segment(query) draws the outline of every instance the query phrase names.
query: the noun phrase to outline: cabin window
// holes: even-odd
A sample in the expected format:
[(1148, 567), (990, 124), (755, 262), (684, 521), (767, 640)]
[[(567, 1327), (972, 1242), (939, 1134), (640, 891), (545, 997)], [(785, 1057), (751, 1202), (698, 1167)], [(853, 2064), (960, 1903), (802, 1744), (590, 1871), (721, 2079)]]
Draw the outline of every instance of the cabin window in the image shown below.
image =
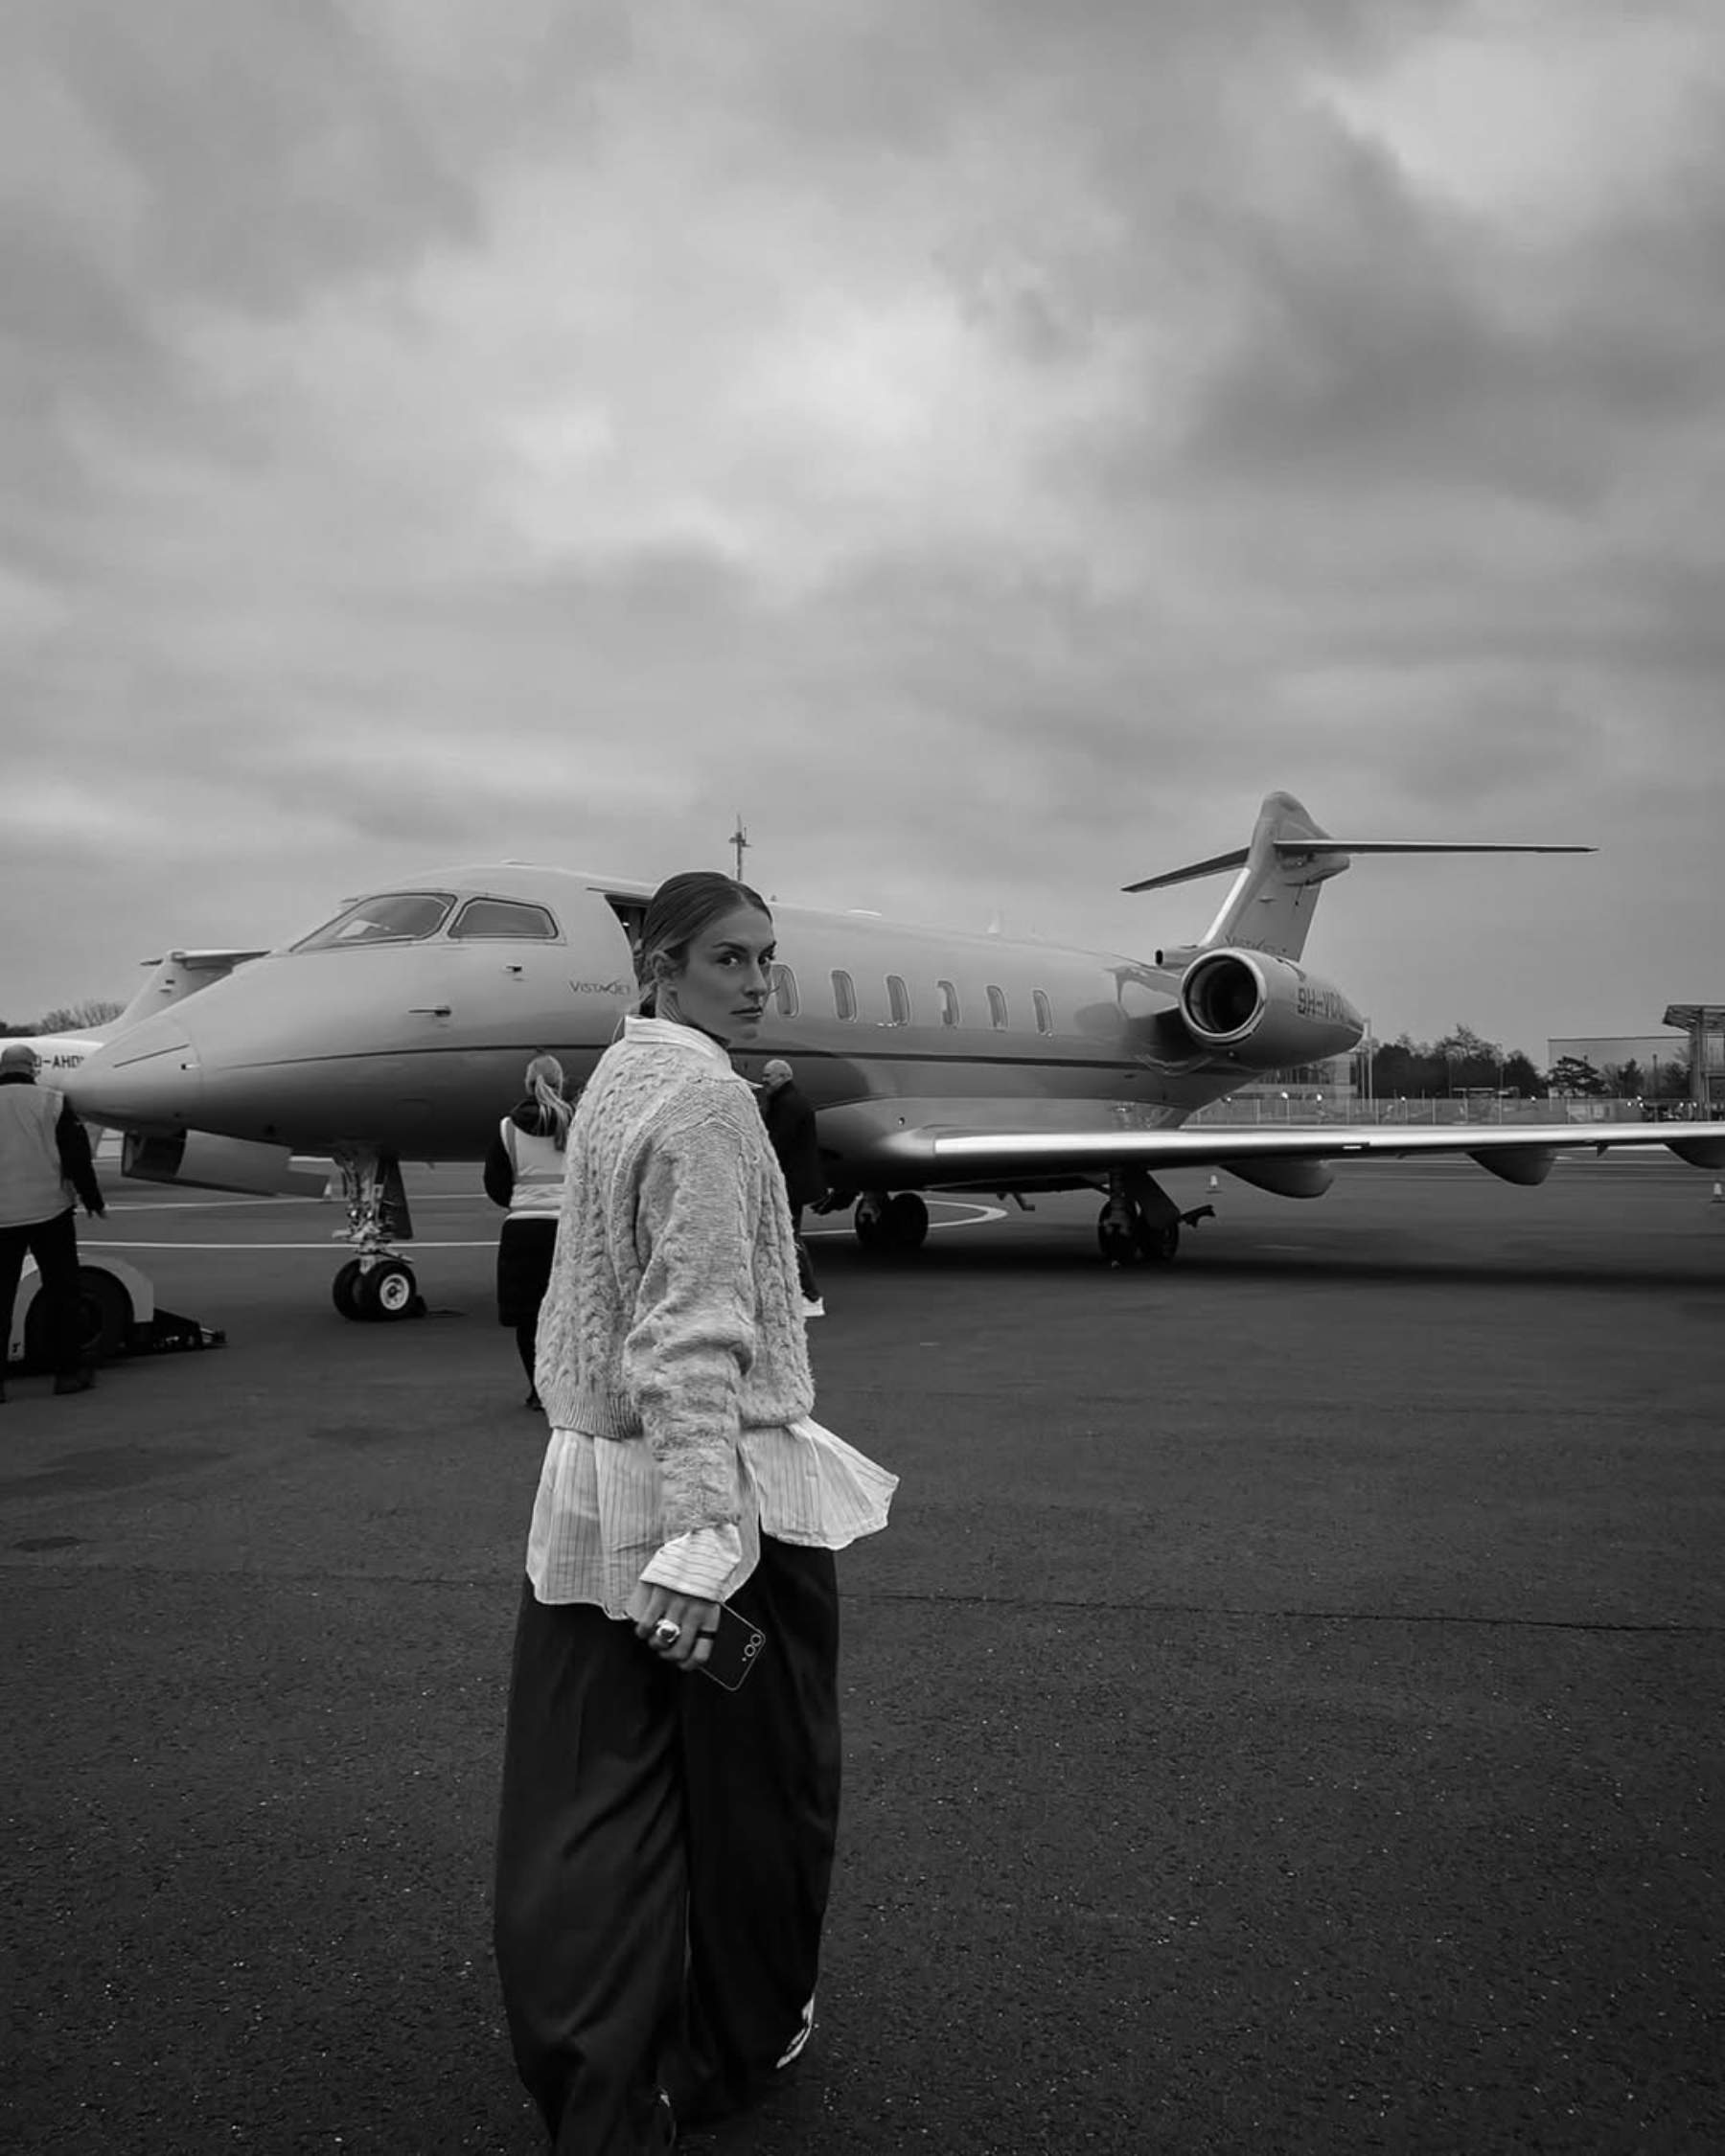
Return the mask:
[(906, 983), (902, 977), (888, 975), (886, 982), (889, 1008), (889, 1022), (898, 1026), (906, 1026), (911, 1022), (911, 1009), (909, 994)]
[(1054, 1026), (1049, 999), (1044, 991), (1037, 989), (1032, 992), (1032, 1000), (1037, 1029), (1041, 1035), (1050, 1036), (1054, 1033)]
[(840, 1021), (850, 1021), (856, 1020), (858, 1007), (854, 984), (849, 973), (836, 969), (831, 975), (836, 1011)]
[(947, 1027), (957, 1027), (961, 1021), (959, 999), (955, 986), (950, 980), (939, 980), (936, 984), (941, 1002), (941, 1023)]
[(783, 964), (775, 964), (772, 969), (772, 996), (779, 1015), (787, 1019), (796, 1018), (799, 1011), (799, 997), (794, 975), (789, 967)]
[(513, 901), (482, 898), (472, 900), (464, 905), (448, 931), (452, 940), (472, 940), (497, 938), (516, 940), (556, 940), (559, 933), (557, 923), (544, 907)]
[(1009, 1022), (1006, 998), (1004, 992), (995, 985), (988, 985), (986, 992), (992, 1027), (998, 1030), (1006, 1028)]
[(336, 949), (382, 943), (424, 940), (436, 932), (455, 904), (452, 893), (420, 891), (384, 894), (351, 905), (341, 914), (293, 946), (296, 951)]

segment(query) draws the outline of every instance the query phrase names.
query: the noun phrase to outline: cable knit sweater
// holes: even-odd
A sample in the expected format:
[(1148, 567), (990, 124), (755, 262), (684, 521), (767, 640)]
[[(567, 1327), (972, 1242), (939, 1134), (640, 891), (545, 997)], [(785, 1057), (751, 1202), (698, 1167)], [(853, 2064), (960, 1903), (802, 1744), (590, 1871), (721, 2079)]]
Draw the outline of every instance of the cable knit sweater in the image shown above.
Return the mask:
[(814, 1402), (791, 1221), (781, 1177), (750, 1089), (707, 1037), (670, 1021), (630, 1020), (623, 1039), (603, 1055), (582, 1096), (572, 1127), (554, 1262), (539, 1321), (536, 1382), (551, 1425), (610, 1438), (646, 1440), (659, 1464), (665, 1538), (738, 1521), (737, 1441), (741, 1428), (778, 1428), (811, 1412)]

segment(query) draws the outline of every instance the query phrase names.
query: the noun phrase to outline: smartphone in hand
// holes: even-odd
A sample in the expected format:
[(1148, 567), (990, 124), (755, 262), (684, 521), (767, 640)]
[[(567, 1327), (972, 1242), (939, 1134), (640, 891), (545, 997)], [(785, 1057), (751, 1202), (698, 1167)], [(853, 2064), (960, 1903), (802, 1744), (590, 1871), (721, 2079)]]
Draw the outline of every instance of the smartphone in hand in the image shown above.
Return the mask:
[(729, 1691), (737, 1691), (749, 1674), (766, 1644), (766, 1634), (723, 1603), (719, 1606), (718, 1630), (710, 1644), (706, 1661), (695, 1664), (700, 1671)]

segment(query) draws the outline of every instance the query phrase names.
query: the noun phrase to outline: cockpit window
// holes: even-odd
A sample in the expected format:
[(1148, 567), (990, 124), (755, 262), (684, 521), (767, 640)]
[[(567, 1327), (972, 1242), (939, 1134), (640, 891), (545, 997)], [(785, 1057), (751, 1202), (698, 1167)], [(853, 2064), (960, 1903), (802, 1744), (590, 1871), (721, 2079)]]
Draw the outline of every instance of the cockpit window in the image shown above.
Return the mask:
[(448, 930), (451, 939), (467, 940), (495, 938), (518, 940), (555, 940), (559, 933), (557, 923), (547, 909), (520, 902), (478, 897), (465, 904)]
[(399, 892), (363, 899), (293, 946), (296, 951), (327, 950), (380, 943), (423, 940), (434, 934), (448, 916), (454, 903), (453, 894), (439, 892)]

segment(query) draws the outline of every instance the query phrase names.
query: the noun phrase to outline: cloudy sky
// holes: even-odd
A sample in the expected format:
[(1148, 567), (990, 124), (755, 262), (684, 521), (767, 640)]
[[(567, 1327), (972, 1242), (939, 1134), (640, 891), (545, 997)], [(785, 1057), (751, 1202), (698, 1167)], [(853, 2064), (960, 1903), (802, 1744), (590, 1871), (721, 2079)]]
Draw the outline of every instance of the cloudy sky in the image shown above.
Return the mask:
[(0, 0), (0, 1017), (135, 987), (137, 962), (171, 945), (274, 942), (414, 866), (512, 855), (644, 877), (722, 864), (741, 809), (754, 881), (781, 897), (1141, 952), (1201, 931), (1223, 886), (1123, 898), (1120, 884), (1245, 840), (1263, 792), (1287, 788), (1340, 835), (1595, 841), (1598, 857), (1540, 862), (1362, 861), (1327, 891), (1307, 953), (1391, 1033), (1468, 1023), (1542, 1055), (1547, 1035), (1647, 1031), (1671, 998), (1725, 996), (1717, 839), (1725, 775), (1725, 11), (1701, 0)]

